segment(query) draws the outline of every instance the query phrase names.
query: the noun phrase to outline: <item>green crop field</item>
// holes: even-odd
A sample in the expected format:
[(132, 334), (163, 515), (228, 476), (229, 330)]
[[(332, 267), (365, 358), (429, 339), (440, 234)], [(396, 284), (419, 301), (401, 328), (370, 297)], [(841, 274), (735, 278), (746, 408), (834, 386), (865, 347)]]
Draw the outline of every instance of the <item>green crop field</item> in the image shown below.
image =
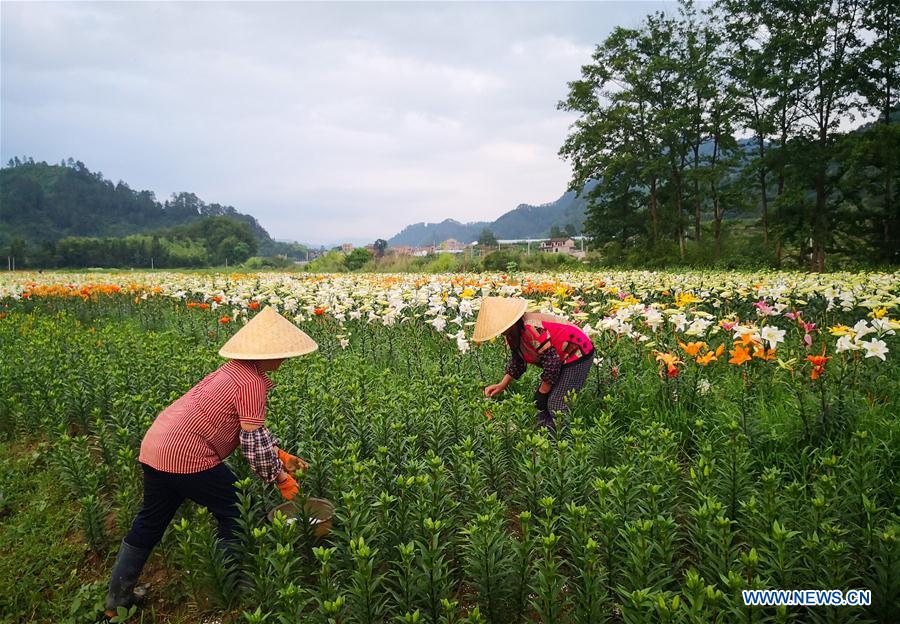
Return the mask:
[[(7, 622), (93, 622), (100, 611), (115, 550), (141, 503), (141, 470), (137, 457), (142, 436), (158, 413), (222, 362), (215, 352), (261, 306), (272, 304), (320, 344), (316, 354), (287, 362), (273, 377), (265, 422), (287, 450), (309, 460), (299, 496), (327, 498), (336, 508), (332, 531), (318, 540), (307, 523), (265, 517), (281, 501), (277, 489), (254, 478), (239, 451), (226, 462), (240, 478), (241, 546), (233, 559), (215, 547), (215, 523), (206, 511), (185, 503), (144, 571), (151, 588), (145, 608), (122, 618), (130, 622), (365, 623), (390, 622), (457, 623), (461, 622), (632, 623), (895, 622), (900, 604), (900, 366), (897, 362), (900, 274), (668, 273), (637, 271), (604, 273), (411, 275), (15, 274), (0, 279), (0, 620)], [(499, 400), (485, 399), (481, 388), (500, 379), (507, 356), (501, 341), (476, 347), (469, 339), (480, 301), (487, 294), (525, 295), (538, 308), (580, 323), (596, 345), (595, 367), (554, 436), (536, 427), (531, 399), (538, 371), (530, 372)], [(741, 589), (869, 589), (870, 606), (747, 607)]]

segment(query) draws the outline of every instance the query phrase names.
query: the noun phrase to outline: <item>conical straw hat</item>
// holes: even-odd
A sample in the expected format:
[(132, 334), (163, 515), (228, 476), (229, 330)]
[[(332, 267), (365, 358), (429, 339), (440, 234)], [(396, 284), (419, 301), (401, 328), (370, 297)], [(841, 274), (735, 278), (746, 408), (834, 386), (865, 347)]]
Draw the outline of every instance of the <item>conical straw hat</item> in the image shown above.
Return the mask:
[(317, 350), (318, 346), (310, 337), (270, 306), (267, 306), (254, 317), (225, 343), (219, 352), (220, 356), (231, 359), (248, 360), (281, 359), (307, 354)]
[(476, 322), (472, 338), (474, 342), (483, 342), (491, 339), (503, 333), (519, 320), (527, 310), (527, 299), (515, 297), (508, 298), (502, 297), (485, 297), (482, 302)]

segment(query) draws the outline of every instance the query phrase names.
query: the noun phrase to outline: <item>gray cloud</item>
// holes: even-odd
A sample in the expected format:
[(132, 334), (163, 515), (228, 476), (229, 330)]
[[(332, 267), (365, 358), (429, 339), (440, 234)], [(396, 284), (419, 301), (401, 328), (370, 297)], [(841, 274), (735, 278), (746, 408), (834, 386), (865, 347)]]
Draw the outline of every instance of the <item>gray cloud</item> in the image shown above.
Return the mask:
[(408, 223), (452, 217), (463, 221), (493, 219), (521, 202), (553, 201), (565, 189), (570, 168), (556, 156), (572, 118), (555, 107), (597, 43), (617, 24), (636, 25), (647, 12), (673, 6), (665, 3), (336, 3), (2, 3), (0, 155), (4, 161), (16, 154), (54, 161), (71, 156), (135, 188), (150, 188), (162, 199), (174, 192), (190, 189), (209, 202), (228, 203), (257, 217), (273, 236), (317, 242), (390, 236)]

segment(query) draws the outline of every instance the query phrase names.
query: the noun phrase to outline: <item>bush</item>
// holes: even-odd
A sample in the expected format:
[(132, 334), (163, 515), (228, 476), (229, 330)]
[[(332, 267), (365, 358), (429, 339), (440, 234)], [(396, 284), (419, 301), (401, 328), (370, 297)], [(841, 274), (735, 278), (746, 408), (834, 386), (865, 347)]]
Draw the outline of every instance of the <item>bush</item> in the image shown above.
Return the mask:
[(482, 263), (484, 269), (490, 271), (506, 271), (507, 265), (511, 263), (515, 263), (521, 265), (523, 254), (517, 252), (505, 251), (502, 250), (489, 253), (483, 258)]
[(289, 268), (295, 264), (292, 260), (282, 257), (271, 257), (253, 256), (243, 263), (242, 268), (249, 270), (256, 270), (270, 268)]
[(346, 257), (341, 251), (331, 251), (317, 258), (309, 263), (307, 267), (310, 272), (324, 273), (335, 272), (342, 272), (347, 270)]
[(345, 259), (345, 264), (348, 270), (353, 271), (359, 270), (370, 261), (372, 260), (373, 254), (364, 248), (354, 248)]

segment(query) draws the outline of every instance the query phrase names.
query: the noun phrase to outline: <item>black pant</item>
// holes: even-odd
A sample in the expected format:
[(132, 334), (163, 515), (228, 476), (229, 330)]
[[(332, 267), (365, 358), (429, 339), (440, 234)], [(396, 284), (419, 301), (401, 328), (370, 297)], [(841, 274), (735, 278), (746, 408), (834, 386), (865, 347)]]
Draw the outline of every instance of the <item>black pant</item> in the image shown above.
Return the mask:
[(237, 524), (237, 492), (234, 484), (237, 479), (223, 463), (202, 472), (186, 474), (163, 472), (142, 463), (144, 475), (144, 496), (142, 506), (133, 523), (131, 530), (124, 539), (126, 543), (137, 548), (152, 549), (160, 540), (182, 502), (187, 498), (207, 508), (218, 521), (218, 537), (224, 541), (233, 540)]

